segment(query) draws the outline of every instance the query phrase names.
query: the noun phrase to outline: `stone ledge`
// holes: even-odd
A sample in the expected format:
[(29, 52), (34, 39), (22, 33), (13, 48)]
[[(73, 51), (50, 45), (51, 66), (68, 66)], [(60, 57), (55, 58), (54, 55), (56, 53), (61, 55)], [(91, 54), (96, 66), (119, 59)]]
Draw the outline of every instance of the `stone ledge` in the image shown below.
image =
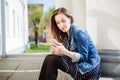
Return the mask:
[[(102, 76), (114, 77), (117, 78), (115, 77), (120, 77), (120, 50), (98, 50), (99, 53), (101, 57), (101, 64), (102, 72)], [(120, 80), (120, 79), (119, 78), (119, 80)]]
[[(57, 80), (73, 80), (73, 78), (69, 75), (68, 74), (63, 72), (59, 70), (58, 76)], [(102, 77), (98, 80), (120, 80), (120, 77), (106, 77), (100, 76)]]

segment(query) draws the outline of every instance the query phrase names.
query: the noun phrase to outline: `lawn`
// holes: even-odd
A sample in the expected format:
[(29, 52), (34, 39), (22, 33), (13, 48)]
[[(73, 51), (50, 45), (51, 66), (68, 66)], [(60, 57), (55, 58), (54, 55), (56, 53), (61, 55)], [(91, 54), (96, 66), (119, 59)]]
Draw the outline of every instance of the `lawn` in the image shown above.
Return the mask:
[(39, 44), (37, 48), (35, 45), (36, 44), (31, 44), (30, 47), (31, 48), (23, 53), (49, 53), (50, 51), (50, 45), (44, 44)]

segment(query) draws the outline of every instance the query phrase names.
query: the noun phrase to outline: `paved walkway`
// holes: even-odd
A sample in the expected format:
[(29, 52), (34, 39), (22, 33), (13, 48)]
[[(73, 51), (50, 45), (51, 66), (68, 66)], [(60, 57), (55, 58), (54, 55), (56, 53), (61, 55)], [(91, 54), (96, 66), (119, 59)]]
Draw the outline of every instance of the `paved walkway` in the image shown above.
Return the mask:
[[(40, 55), (42, 54), (33, 54), (31, 55), (9, 55), (8, 58), (6, 58), (0, 59), (0, 80), (38, 80), (38, 78), (41, 67), (43, 61), (45, 56), (47, 55), (45, 54)], [(72, 80), (70, 76), (60, 71), (59, 72), (58, 79), (56, 80)], [(99, 80), (113, 80), (115, 79), (103, 77)], [(115, 80), (117, 80), (116, 78)]]

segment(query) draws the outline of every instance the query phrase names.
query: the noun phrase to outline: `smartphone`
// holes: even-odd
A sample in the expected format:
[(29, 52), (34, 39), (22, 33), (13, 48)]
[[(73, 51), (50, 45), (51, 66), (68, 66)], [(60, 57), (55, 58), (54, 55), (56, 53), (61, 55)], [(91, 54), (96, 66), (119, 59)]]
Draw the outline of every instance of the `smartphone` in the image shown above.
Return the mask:
[(50, 42), (51, 43), (58, 45), (59, 45), (59, 42), (55, 39), (51, 39)]

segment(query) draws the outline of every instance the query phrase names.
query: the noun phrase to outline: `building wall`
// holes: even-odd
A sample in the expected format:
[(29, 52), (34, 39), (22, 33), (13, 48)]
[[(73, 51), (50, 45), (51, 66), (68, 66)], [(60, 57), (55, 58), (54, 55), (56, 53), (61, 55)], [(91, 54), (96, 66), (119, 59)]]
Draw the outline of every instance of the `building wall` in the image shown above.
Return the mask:
[(120, 39), (119, 35), (120, 33), (120, 14), (119, 16), (120, 12), (120, 0), (86, 0), (86, 24), (87, 22), (86, 26), (88, 30), (89, 30), (97, 45), (96, 45), (98, 49), (107, 49), (120, 50), (120, 41), (119, 43)]
[(6, 35), (6, 53), (9, 54), (16, 54), (20, 53), (26, 48), (28, 41), (28, 29), (27, 14), (27, 0), (6, 0), (5, 11), (5, 21), (6, 27), (5, 25)]
[(85, 16), (86, 18), (85, 14), (86, 16), (85, 11), (85, 0), (55, 0), (55, 6), (56, 8), (60, 7), (64, 7), (68, 9), (74, 18), (75, 22), (73, 22), (77, 25), (82, 25), (80, 26), (85, 27), (86, 23), (85, 25)]
[(120, 8), (119, 10), (120, 6), (120, 0), (56, 0), (56, 3), (55, 1), (56, 8), (61, 7), (61, 6), (64, 7), (68, 8), (72, 14), (75, 20), (75, 24), (85, 27), (88, 31), (91, 37), (97, 48), (97, 49), (101, 50), (99, 49), (108, 49), (119, 50), (120, 48), (120, 36), (119, 38), (120, 30), (119, 32), (120, 28)]

